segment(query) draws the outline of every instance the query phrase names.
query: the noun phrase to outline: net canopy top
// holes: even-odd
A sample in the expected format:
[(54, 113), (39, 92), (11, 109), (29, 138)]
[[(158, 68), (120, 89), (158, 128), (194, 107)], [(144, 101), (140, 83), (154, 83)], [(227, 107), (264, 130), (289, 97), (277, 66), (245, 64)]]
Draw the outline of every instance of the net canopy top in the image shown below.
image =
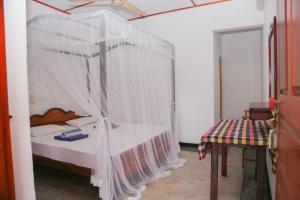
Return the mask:
[(50, 49), (58, 51), (71, 51), (80, 54), (91, 55), (99, 53), (99, 44), (105, 42), (108, 48), (121, 44), (127, 44), (149, 49), (163, 54), (171, 58), (174, 58), (174, 46), (169, 42), (132, 25), (126, 20), (115, 14), (105, 10), (101, 10), (93, 13), (66, 15), (59, 14), (41, 15), (35, 17), (28, 21), (27, 25), (28, 29), (28, 46), (45, 49)]

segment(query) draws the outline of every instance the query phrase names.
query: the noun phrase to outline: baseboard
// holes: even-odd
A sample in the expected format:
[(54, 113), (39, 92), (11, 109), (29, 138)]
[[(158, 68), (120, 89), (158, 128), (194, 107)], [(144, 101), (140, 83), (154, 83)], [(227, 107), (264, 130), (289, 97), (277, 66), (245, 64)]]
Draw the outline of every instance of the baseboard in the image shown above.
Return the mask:
[(181, 142), (180, 143), (179, 142), (181, 149), (185, 150), (196, 151), (198, 150), (198, 144), (189, 143), (185, 143)]

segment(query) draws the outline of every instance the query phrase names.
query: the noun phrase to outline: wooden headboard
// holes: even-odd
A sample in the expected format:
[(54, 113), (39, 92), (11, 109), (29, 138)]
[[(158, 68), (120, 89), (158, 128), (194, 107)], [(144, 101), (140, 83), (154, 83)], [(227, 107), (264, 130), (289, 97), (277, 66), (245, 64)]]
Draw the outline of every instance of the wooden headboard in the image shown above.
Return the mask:
[(59, 108), (51, 108), (42, 115), (32, 115), (30, 118), (30, 123), (31, 127), (43, 125), (52, 124), (64, 125), (66, 121), (79, 118), (82, 116), (77, 116), (74, 111), (64, 111), (63, 109)]

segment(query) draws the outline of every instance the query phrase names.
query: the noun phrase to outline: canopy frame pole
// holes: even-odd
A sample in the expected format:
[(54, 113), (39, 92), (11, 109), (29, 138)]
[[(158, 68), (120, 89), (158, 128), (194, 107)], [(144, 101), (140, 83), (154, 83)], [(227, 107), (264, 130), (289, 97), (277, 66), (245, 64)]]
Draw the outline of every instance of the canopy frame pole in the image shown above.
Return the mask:
[[(171, 125), (172, 134), (174, 134), (175, 130), (175, 115), (176, 109), (175, 111), (176, 106), (176, 102), (175, 85), (175, 59), (172, 59), (171, 62), (171, 79), (172, 83), (171, 94), (172, 101), (171, 110)], [(172, 45), (173, 57), (175, 57), (175, 50), (174, 45)]]
[(100, 85), (101, 91), (100, 95), (101, 103), (101, 113), (104, 118), (106, 118), (108, 117), (107, 98), (107, 61), (106, 57), (107, 55), (107, 46), (106, 42), (102, 42), (99, 45), (100, 54), (99, 52), (100, 67)]
[(91, 85), (90, 80), (91, 82), (90, 77), (90, 68), (89, 61), (88, 57), (84, 58), (86, 59), (86, 63), (87, 73), (87, 87), (89, 95), (91, 94)]

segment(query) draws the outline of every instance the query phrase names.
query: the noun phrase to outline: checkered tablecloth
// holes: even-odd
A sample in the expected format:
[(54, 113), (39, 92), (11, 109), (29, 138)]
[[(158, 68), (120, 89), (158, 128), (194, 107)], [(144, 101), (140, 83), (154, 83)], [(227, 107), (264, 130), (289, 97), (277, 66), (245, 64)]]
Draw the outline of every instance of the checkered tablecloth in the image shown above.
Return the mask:
[(202, 159), (206, 156), (206, 150), (209, 148), (211, 143), (229, 144), (242, 145), (258, 145), (262, 146), (264, 145), (268, 145), (268, 140), (269, 130), (271, 127), (270, 121), (263, 121), (241, 120), (221, 120), (202, 136), (199, 146), (199, 158)]

